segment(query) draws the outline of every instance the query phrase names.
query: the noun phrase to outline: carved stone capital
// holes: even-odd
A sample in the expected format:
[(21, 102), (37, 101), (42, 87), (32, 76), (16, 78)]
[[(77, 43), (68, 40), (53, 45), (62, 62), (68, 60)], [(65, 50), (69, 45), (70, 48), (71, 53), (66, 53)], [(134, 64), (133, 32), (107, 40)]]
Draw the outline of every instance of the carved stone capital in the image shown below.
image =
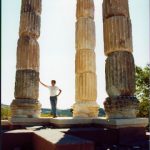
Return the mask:
[(73, 106), (73, 117), (81, 118), (84, 117), (82, 118), (93, 117), (98, 117), (98, 113), (99, 105), (95, 102), (97, 101), (76, 101), (76, 102)]
[(110, 97), (106, 98), (106, 99), (104, 103), (104, 105), (107, 117), (110, 118), (136, 118), (136, 116), (138, 112), (138, 110), (139, 102), (136, 97), (132, 96), (118, 96), (116, 97)]
[(19, 117), (28, 118), (36, 118), (40, 117), (41, 109), (41, 105), (38, 100), (30, 99), (16, 99), (14, 100), (13, 100), (10, 107), (11, 107), (11, 113), (12, 117), (21, 118)]

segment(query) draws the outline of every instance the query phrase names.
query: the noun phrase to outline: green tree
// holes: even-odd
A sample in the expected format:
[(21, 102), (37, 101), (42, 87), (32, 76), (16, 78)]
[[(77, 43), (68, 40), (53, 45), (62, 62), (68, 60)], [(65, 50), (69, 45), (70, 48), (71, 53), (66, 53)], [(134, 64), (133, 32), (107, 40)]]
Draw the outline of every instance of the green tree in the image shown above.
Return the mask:
[(11, 112), (9, 107), (1, 107), (1, 119), (3, 120), (7, 119), (11, 116)]
[(149, 92), (150, 92), (150, 65), (145, 66), (147, 67), (142, 68), (138, 66), (136, 66), (136, 95), (140, 102), (139, 106), (139, 110), (138, 117), (147, 117), (149, 116), (150, 108)]

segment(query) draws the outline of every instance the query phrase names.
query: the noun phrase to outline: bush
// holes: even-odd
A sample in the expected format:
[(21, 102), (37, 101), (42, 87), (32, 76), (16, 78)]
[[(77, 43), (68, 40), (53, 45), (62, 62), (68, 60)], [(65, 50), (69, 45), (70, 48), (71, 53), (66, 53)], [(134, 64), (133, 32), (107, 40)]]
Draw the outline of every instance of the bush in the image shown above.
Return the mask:
[(41, 117), (52, 117), (52, 115), (48, 114), (41, 113)]
[(147, 66), (143, 68), (136, 66), (136, 92), (137, 98), (138, 98), (140, 102), (139, 107), (139, 112), (137, 116), (140, 117), (147, 117), (147, 118), (149, 117), (150, 109), (150, 101), (149, 97), (150, 85), (150, 76), (149, 78), (150, 72), (150, 65), (147, 65)]
[(4, 120), (8, 119), (11, 115), (11, 112), (9, 107), (1, 107), (1, 119)]

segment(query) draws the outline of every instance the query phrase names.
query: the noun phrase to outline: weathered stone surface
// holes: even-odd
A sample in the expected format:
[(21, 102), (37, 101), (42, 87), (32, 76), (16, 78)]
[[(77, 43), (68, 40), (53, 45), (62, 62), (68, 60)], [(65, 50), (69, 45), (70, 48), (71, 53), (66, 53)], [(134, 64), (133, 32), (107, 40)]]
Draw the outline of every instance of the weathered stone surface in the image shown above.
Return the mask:
[(108, 55), (113, 52), (118, 51), (127, 51), (132, 52), (132, 38), (131, 23), (130, 19), (127, 18), (122, 16), (115, 16), (110, 18), (109, 18), (104, 21), (104, 46), (105, 54)]
[(73, 116), (76, 117), (97, 117), (98, 115), (98, 105), (96, 104), (97, 92), (97, 85), (96, 70), (95, 55), (94, 51), (95, 47), (95, 33), (94, 12), (94, 4), (93, 0), (77, 0), (77, 6), (76, 15), (77, 19), (76, 26), (76, 50), (75, 71), (76, 75), (75, 88), (75, 96), (76, 102), (73, 107)]
[(20, 19), (20, 24), (19, 35), (22, 36), (29, 36), (34, 38), (38, 38), (40, 35), (40, 24), (41, 26), (40, 22), (41, 20), (40, 15), (38, 15), (34, 12), (24, 12), (26, 13), (22, 13)]
[(136, 118), (136, 116), (138, 112), (138, 108), (139, 102), (136, 97), (132, 96), (120, 96), (116, 97), (110, 97), (106, 98), (106, 101), (104, 103), (105, 111), (108, 118)]
[(106, 60), (105, 72), (106, 78), (106, 90), (108, 94), (110, 97), (113, 96), (128, 95), (126, 96), (134, 95), (135, 89), (135, 69), (134, 60), (132, 54), (128, 52), (115, 52), (111, 54), (110, 54), (108, 58)]
[(41, 0), (22, 0), (21, 13), (30, 12), (35, 12), (37, 14), (41, 14), (41, 8), (42, 10), (41, 4)]
[(39, 93), (38, 94), (39, 90), (39, 72), (37, 72), (34, 70), (17, 70), (16, 73), (15, 91), (15, 98), (18, 99), (38, 99)]
[[(32, 130), (34, 128), (35, 129), (39, 127), (40, 126), (46, 126), (50, 125), (50, 118), (48, 117), (41, 117), (39, 114), (39, 117), (31, 117), (33, 118), (27, 117), (22, 117), (24, 118), (20, 117), (16, 117), (18, 118), (14, 117), (9, 119), (9, 121), (10, 121), (12, 125), (18, 125), (31, 126), (30, 127), (27, 128), (27, 129), (31, 129), (29, 128), (31, 127)], [(51, 119), (53, 119), (52, 117)]]
[(93, 20), (89, 18), (80, 18), (76, 23), (76, 48), (77, 50), (88, 49), (94, 50), (95, 46), (95, 24)]
[(76, 17), (78, 18), (82, 17), (86, 17), (94, 19), (94, 4), (93, 0), (77, 0), (77, 6)]
[(24, 118), (35, 118), (40, 117), (41, 109), (41, 105), (38, 100), (30, 99), (16, 99), (12, 101), (11, 106), (11, 111), (12, 117), (19, 118), (17, 117), (21, 118), (19, 117)]
[(128, 0), (103, 0), (103, 19), (105, 19), (115, 16), (122, 16), (129, 17), (129, 13)]
[(94, 117), (96, 117), (98, 116), (98, 113), (99, 105), (94, 101), (81, 101), (77, 102), (77, 103), (73, 105), (73, 117), (78, 118)]
[(104, 118), (98, 117), (100, 118), (93, 119), (93, 123), (97, 125), (104, 126), (105, 128), (114, 129), (118, 129), (129, 128), (146, 127), (148, 124), (148, 118), (118, 118), (118, 119), (116, 118), (112, 119), (114, 118), (110, 119), (108, 118)]
[(40, 25), (41, 17), (40, 19), (41, 9), (41, 0), (22, 0), (21, 11), (20, 19), (19, 36), (18, 44), (17, 49), (17, 56), (16, 73), (15, 90), (14, 95), (16, 99), (12, 102), (11, 106), (12, 116), (13, 118), (20, 117), (28, 117), (26, 118), (34, 117), (36, 118), (40, 116), (40, 112), (41, 112), (40, 108), (41, 104), (40, 105), (38, 101), (39, 91), (39, 45), (37, 41), (36, 42), (37, 39), (40, 35)]
[(106, 60), (105, 72), (106, 78), (106, 90), (109, 96), (104, 103), (106, 113), (108, 118), (135, 118), (138, 111), (138, 101), (135, 96), (134, 98), (133, 96), (135, 91), (135, 70), (134, 59), (132, 55), (133, 48), (132, 45), (132, 27), (130, 19), (128, 3), (128, 0), (103, 0), (103, 21), (104, 39), (104, 43), (105, 55), (109, 57)]
[(95, 52), (92, 50), (79, 50), (78, 52), (78, 49), (76, 53), (75, 66), (75, 72), (78, 73), (92, 72), (95, 73), (96, 69), (95, 56)]
[(16, 68), (19, 70), (23, 70), (28, 69), (36, 70), (38, 73), (39, 69), (39, 46), (38, 42), (34, 39), (27, 36), (26, 37), (22, 37), (18, 40), (17, 55), (17, 64)]
[[(43, 129), (39, 128), (42, 126), (38, 126), (32, 129), (37, 131), (31, 131), (30, 129), (26, 130), (13, 130), (5, 132), (1, 137), (3, 145), (2, 144), (3, 149), (2, 147), (3, 150), (22, 149), (31, 150), (31, 149), (38, 150), (93, 150), (95, 149), (95, 145), (94, 142), (87, 139), (81, 138), (76, 136), (70, 135), (64, 132), (65, 130), (65, 128), (62, 132), (57, 129), (51, 129), (45, 128), (47, 129)], [(24, 118), (24, 120), (37, 120), (39, 119), (31, 118)], [(20, 118), (15, 118), (15, 120), (20, 120)]]
[(80, 74), (76, 74), (76, 90), (75, 94), (76, 100), (83, 101), (81, 100), (87, 101), (85, 100), (90, 101), (96, 101), (97, 95), (97, 80), (96, 75), (95, 73), (87, 72), (86, 73)]

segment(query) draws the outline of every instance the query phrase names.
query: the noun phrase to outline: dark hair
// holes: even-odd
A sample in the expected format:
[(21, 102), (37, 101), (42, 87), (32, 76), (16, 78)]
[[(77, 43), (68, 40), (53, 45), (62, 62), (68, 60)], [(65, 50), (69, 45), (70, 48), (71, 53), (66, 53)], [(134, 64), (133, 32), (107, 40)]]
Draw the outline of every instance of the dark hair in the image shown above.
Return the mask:
[(56, 84), (56, 80), (51, 80), (51, 84), (52, 83)]

